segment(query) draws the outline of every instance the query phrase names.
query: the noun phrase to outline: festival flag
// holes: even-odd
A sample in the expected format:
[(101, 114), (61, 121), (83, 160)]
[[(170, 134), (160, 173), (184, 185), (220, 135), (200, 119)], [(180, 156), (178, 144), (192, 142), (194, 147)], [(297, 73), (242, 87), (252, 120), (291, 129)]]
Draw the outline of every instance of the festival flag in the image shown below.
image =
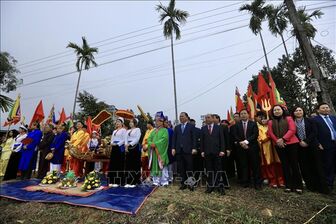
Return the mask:
[(67, 119), (64, 108), (62, 108), (62, 110), (60, 114), (60, 117), (58, 123), (60, 124), (64, 123)]
[(46, 124), (56, 124), (55, 111), (54, 105), (53, 105), (50, 111), (48, 118), (46, 122)]
[(35, 110), (34, 114), (29, 125), (29, 129), (31, 127), (32, 123), (36, 121), (41, 122), (42, 122), (45, 116), (44, 115), (42, 100), (41, 99), (38, 105)]
[(91, 136), (93, 130), (92, 129), (92, 123), (91, 116), (88, 116), (87, 121), (86, 119), (87, 131)]
[(286, 103), (282, 98), (276, 87), (276, 85), (273, 79), (271, 74), (269, 73), (268, 75), (270, 87), (271, 87), (270, 96), (270, 102), (272, 106), (277, 105), (275, 104), (286, 105)]
[(255, 102), (253, 98), (255, 94), (254, 94), (251, 83), (250, 82), (248, 86), (247, 97), (247, 101), (248, 111), (249, 109), (251, 119), (255, 119), (254, 118), (256, 114), (256, 107)]
[(21, 119), (21, 114), (20, 99), (20, 95), (19, 93), (13, 105), (11, 110), (8, 115), (7, 120), (4, 124), (4, 126), (15, 124), (17, 124)]
[(244, 110), (244, 105), (242, 99), (240, 98), (240, 94), (238, 89), (236, 86), (235, 94), (236, 110), (238, 112), (240, 112), (243, 108)]
[(227, 120), (230, 124), (231, 118), (231, 116), (229, 110), (227, 110)]
[(267, 99), (269, 98), (268, 95), (271, 91), (270, 87), (269, 87), (264, 78), (262, 74), (263, 73), (259, 73), (258, 78), (258, 91), (257, 95), (258, 99), (257, 100), (260, 105), (261, 105), (261, 100), (263, 99)]

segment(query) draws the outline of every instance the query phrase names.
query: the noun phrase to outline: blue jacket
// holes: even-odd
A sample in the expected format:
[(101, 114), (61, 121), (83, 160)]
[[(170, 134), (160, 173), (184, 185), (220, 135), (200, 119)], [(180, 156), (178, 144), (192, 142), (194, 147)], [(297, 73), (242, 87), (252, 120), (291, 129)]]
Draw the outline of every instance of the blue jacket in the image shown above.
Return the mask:
[(61, 132), (63, 133), (58, 133), (55, 137), (50, 147), (52, 149), (54, 149), (54, 155), (50, 162), (54, 164), (62, 164), (64, 159), (65, 142), (69, 139), (69, 135), (65, 132)]

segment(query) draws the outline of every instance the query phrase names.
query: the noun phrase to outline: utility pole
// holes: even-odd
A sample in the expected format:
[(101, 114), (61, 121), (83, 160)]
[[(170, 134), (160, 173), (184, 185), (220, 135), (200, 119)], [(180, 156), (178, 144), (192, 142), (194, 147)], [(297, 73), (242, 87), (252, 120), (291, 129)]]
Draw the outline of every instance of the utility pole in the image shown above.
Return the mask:
[(311, 44), (301, 23), (298, 17), (297, 11), (293, 0), (284, 0), (285, 5), (286, 4), (289, 16), (290, 21), (293, 26), (295, 31), (296, 37), (300, 45), (301, 50), (309, 67), (308, 70), (312, 70), (312, 75), (317, 81), (319, 85), (317, 92), (317, 100), (320, 104), (320, 102), (324, 102), (329, 104), (332, 113), (335, 113), (335, 111), (328, 89), (326, 82), (325, 77), (322, 76), (321, 71), (318, 65), (313, 52)]

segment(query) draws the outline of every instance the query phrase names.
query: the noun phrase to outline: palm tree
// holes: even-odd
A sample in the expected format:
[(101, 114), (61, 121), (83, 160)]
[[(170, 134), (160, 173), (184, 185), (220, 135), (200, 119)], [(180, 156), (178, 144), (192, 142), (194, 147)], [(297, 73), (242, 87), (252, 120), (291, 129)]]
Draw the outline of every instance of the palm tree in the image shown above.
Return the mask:
[(250, 23), (249, 22), (249, 27), (255, 35), (259, 34), (261, 40), (265, 58), (268, 70), (270, 71), (270, 68), (268, 60), (264, 43), (261, 31), (262, 29), (262, 23), (266, 16), (267, 7), (264, 7), (265, 1), (265, 0), (255, 0), (250, 4), (246, 4), (242, 5), (239, 9), (239, 11), (246, 11), (251, 14)]
[(79, 87), (80, 80), (82, 71), (83, 69), (88, 70), (91, 66), (90, 67), (91, 64), (95, 66), (97, 66), (97, 64), (93, 55), (93, 53), (98, 53), (98, 48), (91, 48), (88, 44), (85, 38), (86, 37), (82, 37), (83, 42), (81, 47), (74, 43), (70, 42), (67, 46), (67, 48), (72, 48), (76, 54), (77, 56), (76, 66), (77, 70), (79, 73), (76, 90), (74, 101), (72, 114), (74, 119), (75, 113), (76, 103)]
[(267, 12), (268, 23), (269, 29), (271, 33), (275, 36), (279, 35), (281, 38), (284, 46), (285, 52), (287, 57), (289, 57), (289, 54), (284, 40), (283, 33), (287, 28), (288, 26), (288, 20), (287, 18), (285, 9), (283, 4), (282, 4), (278, 6), (269, 5), (265, 8), (267, 8), (266, 14)]
[(175, 33), (176, 40), (180, 39), (181, 37), (180, 25), (178, 24), (185, 24), (186, 20), (189, 15), (190, 14), (186, 11), (181, 10), (175, 8), (175, 0), (171, 0), (168, 6), (163, 6), (162, 3), (156, 6), (156, 10), (160, 13), (160, 17), (159, 22), (164, 22), (163, 30), (163, 34), (166, 39), (170, 38), (171, 40), (171, 50), (172, 60), (173, 76), (174, 92), (175, 114), (175, 123), (177, 124), (178, 120), (177, 105), (176, 84), (175, 73), (174, 52), (173, 43), (173, 34)]
[[(300, 20), (303, 27), (306, 32), (307, 37), (310, 39), (314, 39), (314, 38), (316, 34), (317, 30), (311, 23), (315, 17), (315, 19), (321, 18), (324, 13), (319, 10), (314, 10), (311, 14), (307, 13), (305, 7), (302, 8), (299, 8), (297, 11), (299, 19)], [(292, 33), (295, 34), (293, 29)]]
[(0, 106), (1, 110), (3, 113), (8, 112), (13, 105), (13, 100), (10, 98), (4, 95), (0, 94)]

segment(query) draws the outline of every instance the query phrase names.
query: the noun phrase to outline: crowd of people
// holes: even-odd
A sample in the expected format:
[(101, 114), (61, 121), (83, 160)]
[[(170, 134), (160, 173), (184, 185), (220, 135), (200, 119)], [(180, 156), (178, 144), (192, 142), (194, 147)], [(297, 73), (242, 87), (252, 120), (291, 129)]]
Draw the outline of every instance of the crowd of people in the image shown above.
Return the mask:
[(274, 105), (269, 114), (259, 110), (255, 117), (250, 117), (248, 110), (244, 109), (234, 114), (234, 122), (223, 120), (216, 114), (207, 114), (201, 128), (196, 127), (195, 120), (191, 119), (186, 112), (179, 113), (180, 124), (173, 127), (161, 111), (157, 113), (154, 121), (147, 122), (147, 130), (142, 133), (139, 127), (137, 118), (127, 121), (120, 117), (115, 121), (115, 129), (106, 143), (112, 147), (109, 162), (86, 162), (70, 155), (64, 148), (67, 143), (80, 153), (91, 152), (98, 152), (104, 141), (97, 132), (88, 133), (85, 125), (79, 120), (76, 124), (76, 130), (68, 131), (63, 123), (55, 127), (51, 125), (44, 125), (41, 132), (39, 122), (34, 122), (28, 131), (28, 126), (21, 125), (18, 131), (10, 131), (2, 144), (0, 174), (4, 180), (15, 179), (19, 173), (21, 179), (28, 179), (32, 177), (32, 171), (36, 171), (37, 178), (43, 178), (48, 171), (55, 170), (62, 172), (73, 170), (76, 176), (80, 177), (93, 170), (104, 173), (108, 179), (110, 187), (121, 187), (131, 188), (142, 183), (150, 183), (156, 186), (169, 186), (174, 180), (180, 184), (180, 190), (188, 189), (192, 191), (204, 180), (206, 184), (206, 194), (217, 190), (220, 195), (225, 195), (225, 190), (230, 188), (230, 181), (235, 178), (243, 188), (252, 187), (259, 191), (265, 183), (274, 188), (282, 188), (287, 192), (303, 193), (304, 186), (310, 191), (327, 194), (333, 191), (336, 160), (336, 117), (331, 115), (329, 105), (325, 103), (320, 103), (317, 108), (318, 113), (308, 117), (302, 107), (295, 107), (291, 114), (283, 105)]

